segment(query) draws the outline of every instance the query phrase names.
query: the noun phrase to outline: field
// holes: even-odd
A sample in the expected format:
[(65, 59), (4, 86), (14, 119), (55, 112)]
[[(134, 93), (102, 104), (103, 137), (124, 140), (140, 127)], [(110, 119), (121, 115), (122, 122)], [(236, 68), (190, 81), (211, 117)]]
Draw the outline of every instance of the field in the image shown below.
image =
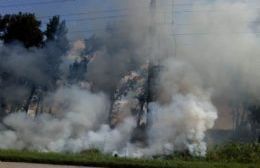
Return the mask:
[(195, 158), (188, 155), (180, 154), (174, 154), (170, 156), (164, 157), (159, 157), (159, 156), (155, 159), (137, 159), (121, 158), (117, 158), (107, 155), (102, 154), (96, 150), (91, 150), (83, 152), (79, 154), (63, 153), (42, 153), (34, 151), (1, 150), (0, 151), (0, 160), (3, 161), (21, 162), (40, 163), (44, 163), (68, 165), (93, 166), (115, 168), (181, 168), (256, 168), (260, 167), (260, 144), (226, 144), (228, 145), (219, 146), (211, 149), (205, 158)]

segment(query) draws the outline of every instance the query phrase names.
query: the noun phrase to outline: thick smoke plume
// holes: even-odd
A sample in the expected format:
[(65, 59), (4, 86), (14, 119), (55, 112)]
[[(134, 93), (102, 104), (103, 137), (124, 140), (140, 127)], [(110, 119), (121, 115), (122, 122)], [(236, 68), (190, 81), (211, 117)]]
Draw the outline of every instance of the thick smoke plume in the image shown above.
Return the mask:
[(62, 88), (58, 90), (53, 95), (49, 96), (57, 101), (54, 102), (59, 103), (59, 108), (63, 108), (61, 112), (57, 114), (40, 114), (34, 119), (21, 112), (11, 114), (4, 119), (0, 139), (0, 147), (6, 149), (12, 148), (19, 149), (27, 149), (43, 151), (51, 151), (62, 152), (66, 151), (79, 152), (85, 149), (97, 148), (103, 151), (112, 153), (115, 150), (124, 142), (128, 141), (131, 134), (130, 131), (134, 125), (133, 120), (128, 119), (123, 122), (119, 129), (111, 130), (108, 124), (107, 126), (105, 121), (106, 121), (109, 110), (109, 102), (104, 94), (101, 93), (97, 94), (90, 93), (89, 91), (84, 90), (74, 87), (70, 88)]
[[(259, 95), (260, 83), (259, 70), (259, 40), (254, 32), (258, 29), (258, 12), (251, 8), (243, 1), (211, 3), (200, 5), (194, 5), (193, 10), (187, 18), (189, 26), (185, 33), (179, 33), (174, 29), (175, 36), (172, 35), (172, 28), (171, 21), (166, 19), (162, 13), (165, 9), (158, 4), (157, 8), (153, 8), (145, 1), (138, 1), (126, 3), (120, 1), (119, 5), (125, 5), (129, 7), (129, 14), (127, 18), (119, 23), (111, 24), (106, 32), (101, 33), (91, 42), (96, 44), (88, 52), (96, 56), (88, 66), (88, 71), (85, 77), (96, 86), (95, 94), (89, 89), (73, 86), (62, 86), (53, 93), (46, 96), (45, 103), (57, 109), (50, 114), (44, 113), (37, 115), (35, 119), (30, 118), (24, 112), (12, 113), (5, 117), (0, 128), (0, 148), (33, 149), (44, 151), (65, 151), (78, 152), (92, 148), (96, 148), (106, 153), (117, 152), (120, 156), (143, 157), (161, 154), (169, 154), (175, 151), (188, 151), (194, 155), (202, 156), (206, 154), (207, 146), (205, 140), (205, 132), (213, 127), (218, 116), (216, 106), (211, 102), (212, 97), (219, 99), (226, 97), (230, 99), (238, 97), (238, 93), (245, 94), (253, 99), (257, 99)], [(137, 125), (135, 117), (130, 114), (124, 116), (115, 128), (111, 128), (108, 123), (111, 102), (110, 97), (121, 78), (132, 70), (136, 70), (146, 62), (162, 67), (156, 78), (157, 97), (148, 104), (147, 124), (146, 131), (147, 135), (145, 144), (132, 141), (132, 135)], [(72, 50), (64, 60), (61, 69), (65, 70), (70, 58), (75, 58), (76, 51)], [(178, 38), (177, 34), (197, 34), (183, 39)], [(84, 46), (80, 41), (74, 46), (84, 50), (89, 45)], [(196, 12), (198, 8), (208, 9), (208, 14)], [(10, 70), (17, 70), (10, 58)], [(19, 64), (26, 74), (28, 66)], [(32, 71), (32, 81), (37, 71)], [(136, 5), (147, 7), (145, 11)], [(29, 52), (26, 58), (31, 59)], [(41, 76), (45, 82), (44, 74)], [(17, 73), (21, 73), (20, 69)]]

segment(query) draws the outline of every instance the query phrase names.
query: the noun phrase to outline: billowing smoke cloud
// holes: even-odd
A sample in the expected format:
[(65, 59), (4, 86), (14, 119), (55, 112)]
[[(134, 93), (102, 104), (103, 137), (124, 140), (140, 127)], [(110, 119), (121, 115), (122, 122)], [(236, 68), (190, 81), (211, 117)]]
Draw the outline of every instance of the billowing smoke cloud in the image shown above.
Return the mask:
[[(259, 17), (257, 11), (251, 7), (247, 3), (239, 2), (240, 1), (233, 3), (223, 2), (205, 6), (210, 12), (206, 15), (194, 12), (189, 19), (190, 26), (184, 31), (197, 34), (189, 38), (190, 46), (181, 45), (179, 49), (180, 53), (179, 56), (192, 63), (203, 79), (204, 83), (217, 89), (221, 92), (232, 91), (232, 87), (239, 91), (239, 90), (249, 92), (249, 94), (259, 94), (259, 56), (258, 58), (259, 48), (258, 46), (259, 40), (255, 33), (258, 26), (257, 21)], [(196, 10), (197, 6), (194, 7)]]
[(259, 11), (253, 7), (253, 3), (241, 1), (216, 1), (216, 2), (203, 5), (203, 6), (195, 4), (193, 8), (194, 12), (188, 17), (187, 22), (188, 25), (179, 27), (177, 35), (178, 42), (177, 49), (177, 57), (192, 65), (194, 69), (198, 74), (203, 86), (209, 88), (213, 89), (212, 97), (216, 101), (226, 102), (221, 104), (219, 108), (220, 110), (224, 106), (228, 106), (229, 109), (219, 111), (220, 120), (217, 121), (221, 124), (220, 128), (234, 128), (232, 117), (227, 120), (223, 116), (240, 116), (241, 111), (247, 111), (246, 107), (253, 103), (259, 103), (259, 93), (260, 85), (259, 76), (259, 42), (258, 31), (259, 23)]
[[(33, 89), (32, 88), (36, 86), (40, 86), (43, 88), (51, 90), (53, 89), (56, 81), (62, 74), (60, 73), (59, 66), (61, 62), (63, 56), (65, 56), (66, 46), (64, 40), (59, 47), (59, 42), (50, 42), (46, 43), (45, 47), (40, 49), (36, 48), (25, 49), (22, 44), (16, 42), (12, 44), (8, 45), (2, 45), (0, 48), (0, 71), (1, 75), (0, 80), (0, 103), (2, 107), (3, 102), (9, 104), (15, 104), (21, 108), (29, 98)], [(0, 108), (0, 114), (3, 112)], [(12, 107), (15, 109), (17, 107)]]
[(194, 155), (204, 156), (206, 153), (205, 132), (209, 129), (213, 128), (215, 121), (217, 118), (217, 111), (211, 101), (211, 91), (202, 88), (200, 79), (199, 79), (198, 75), (189, 64), (181, 62), (176, 58), (168, 58), (164, 64), (165, 68), (160, 77), (161, 92), (159, 96), (159, 102), (151, 103), (149, 107), (151, 109), (152, 123), (149, 132), (151, 146), (163, 153), (165, 146), (169, 145), (173, 148), (167, 150), (180, 151), (187, 150)]
[(109, 107), (109, 102), (106, 96), (102, 93), (94, 94), (86, 90), (82, 90), (76, 87), (70, 88), (61, 88), (54, 93), (49, 97), (59, 104), (58, 108), (63, 109), (58, 113), (48, 114), (46, 113), (40, 114), (34, 119), (28, 116), (24, 112), (12, 113), (5, 118), (3, 122), (3, 128), (1, 128), (0, 142), (0, 148), (30, 149), (44, 151), (54, 151), (59, 152), (66, 151), (79, 152), (85, 149), (97, 148), (105, 152), (109, 152), (111, 153), (118, 148), (124, 145), (125, 142), (129, 141), (132, 130), (134, 126), (134, 121), (129, 118), (122, 123), (118, 129), (111, 130), (107, 122)]
[[(201, 95), (200, 97), (190, 94), (186, 95), (176, 94), (172, 98), (172, 102), (167, 106), (161, 106), (157, 104), (152, 104), (149, 106), (153, 109), (152, 114), (154, 117), (151, 128), (150, 133), (150, 142), (152, 146), (156, 149), (155, 153), (158, 153), (158, 149), (163, 155), (164, 153), (163, 149), (168, 145), (172, 146), (171, 152), (176, 151), (181, 151), (188, 150), (191, 154), (199, 156), (204, 156), (206, 153), (206, 144), (204, 141), (206, 131), (214, 126), (214, 122), (217, 118), (216, 111), (215, 107), (211, 104), (208, 98)], [(163, 133), (162, 130), (166, 130)]]
[[(234, 98), (245, 94), (253, 99), (258, 99), (260, 86), (259, 75), (258, 38), (254, 32), (257, 28), (258, 13), (241, 1), (208, 3), (198, 6), (213, 11), (206, 14), (198, 12), (196, 4), (188, 19), (189, 29), (184, 32), (175, 34), (193, 34), (183, 41), (172, 34), (172, 28), (171, 21), (165, 19), (161, 12), (165, 9), (159, 6), (155, 9), (150, 8), (150, 4), (144, 1), (139, 1), (127, 3), (120, 1), (120, 5), (127, 5), (130, 9), (129, 16), (123, 21), (109, 26), (107, 31), (97, 35), (97, 41), (98, 47), (93, 51), (97, 57), (89, 64), (87, 77), (98, 89), (110, 93), (114, 91), (118, 82), (128, 71), (133, 70), (150, 61), (152, 65), (160, 65), (162, 69), (156, 79), (158, 84), (158, 97), (148, 105), (149, 109), (147, 133), (147, 145), (131, 142), (132, 134), (137, 125), (134, 116), (127, 116), (112, 130), (108, 124), (110, 105), (109, 96), (102, 93), (92, 93), (91, 91), (73, 86), (67, 87), (63, 86), (45, 98), (46, 104), (52, 104), (55, 110), (50, 114), (40, 114), (33, 120), (24, 113), (12, 113), (3, 119), (3, 123), (0, 127), (0, 148), (35, 149), (42, 151), (66, 151), (79, 152), (86, 149), (97, 148), (106, 153), (118, 152), (119, 155), (134, 157), (151, 156), (157, 154), (167, 154), (177, 151), (188, 150), (191, 154), (202, 156), (206, 154), (207, 146), (205, 142), (205, 132), (213, 127), (218, 116), (216, 107), (210, 98), (218, 98), (227, 97)], [(81, 42), (77, 42), (74, 48), (86, 49)], [(133, 5), (147, 6), (147, 12)], [(190, 45), (183, 44), (189, 41)], [(25, 70), (29, 67), (25, 66)]]

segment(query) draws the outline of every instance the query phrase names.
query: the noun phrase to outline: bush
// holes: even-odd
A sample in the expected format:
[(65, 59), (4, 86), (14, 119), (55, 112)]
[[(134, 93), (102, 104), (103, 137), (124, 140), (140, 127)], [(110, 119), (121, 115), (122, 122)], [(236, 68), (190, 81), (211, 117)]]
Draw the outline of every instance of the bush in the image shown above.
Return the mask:
[(217, 146), (214, 148), (208, 151), (207, 157), (206, 158), (207, 160), (216, 161), (236, 162), (248, 163), (253, 162), (255, 163), (258, 162), (260, 163), (260, 144), (258, 143), (231, 143), (220, 146)]

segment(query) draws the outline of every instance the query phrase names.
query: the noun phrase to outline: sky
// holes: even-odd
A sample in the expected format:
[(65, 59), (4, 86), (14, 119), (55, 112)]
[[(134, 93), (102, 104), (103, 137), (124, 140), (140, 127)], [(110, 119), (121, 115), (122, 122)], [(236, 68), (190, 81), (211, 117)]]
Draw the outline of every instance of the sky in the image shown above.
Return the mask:
[[(62, 19), (66, 20), (66, 23), (69, 31), (68, 34), (69, 39), (74, 40), (81, 38), (89, 37), (92, 33), (104, 30), (107, 24), (107, 23), (117, 21), (125, 18), (127, 6), (122, 6), (122, 3), (118, 3), (120, 2), (129, 1), (138, 5), (138, 1), (147, 1), (148, 6), (151, 0), (0, 0), (0, 14), (5, 14), (16, 13), (20, 11), (25, 12), (30, 12), (35, 13), (38, 19), (42, 21), (42, 28), (45, 29), (46, 24), (51, 16), (60, 15)], [(175, 33), (180, 34), (187, 33), (188, 25), (184, 25), (187, 23), (187, 19), (192, 12), (188, 12), (195, 9), (192, 8), (192, 4), (197, 3), (202, 4), (209, 3), (217, 1), (237, 1), (235, 0), (157, 0), (157, 4), (165, 6), (165, 17), (171, 17), (175, 24)], [(260, 8), (260, 2), (257, 0), (243, 0), (250, 4), (250, 3), (254, 6), (259, 5)], [(183, 35), (181, 38), (185, 38)]]
[[(41, 20), (43, 28), (44, 28), (50, 17), (54, 15), (60, 15), (62, 19), (65, 19), (67, 26), (69, 30), (69, 38), (72, 39), (83, 38), (92, 34), (94, 30), (103, 30), (106, 26), (107, 23), (119, 20), (124, 18), (125, 14), (125, 9), (127, 9), (127, 6), (120, 6), (120, 1), (128, 1), (126, 0), (0, 0), (0, 8), (1, 14), (7, 14), (20, 12), (30, 12), (35, 13), (39, 20)], [(171, 6), (173, 1), (171, 0), (160, 0), (159, 3), (161, 5), (165, 5), (166, 9), (170, 15), (172, 10)], [(178, 3), (190, 3), (190, 0), (184, 0), (182, 1), (178, 0), (174, 0)], [(149, 5), (150, 0), (142, 0), (147, 2)], [(139, 1), (134, 2), (136, 0), (132, 0), (135, 4)]]
[[(67, 20), (66, 24), (67, 24), (69, 31), (69, 37), (72, 38), (77, 38), (85, 34), (87, 32), (83, 32), (81, 35), (79, 32), (71, 33), (70, 32), (79, 31), (84, 31), (92, 29), (92, 25), (101, 24), (94, 20), (90, 21), (85, 18), (89, 18), (101, 17), (111, 15), (110, 13), (98, 12), (100, 13), (93, 13), (78, 15), (70, 15), (76, 13), (85, 13), (89, 11), (103, 11), (108, 9), (112, 9), (114, 5), (110, 0), (0, 0), (1, 4), (0, 3), (0, 8), (1, 14), (22, 12), (30, 12), (35, 13), (38, 19), (42, 21), (42, 26), (45, 26), (51, 16), (57, 15), (61, 15), (61, 18)], [(118, 15), (116, 12), (114, 15)], [(101, 27), (104, 25), (100, 25)]]

